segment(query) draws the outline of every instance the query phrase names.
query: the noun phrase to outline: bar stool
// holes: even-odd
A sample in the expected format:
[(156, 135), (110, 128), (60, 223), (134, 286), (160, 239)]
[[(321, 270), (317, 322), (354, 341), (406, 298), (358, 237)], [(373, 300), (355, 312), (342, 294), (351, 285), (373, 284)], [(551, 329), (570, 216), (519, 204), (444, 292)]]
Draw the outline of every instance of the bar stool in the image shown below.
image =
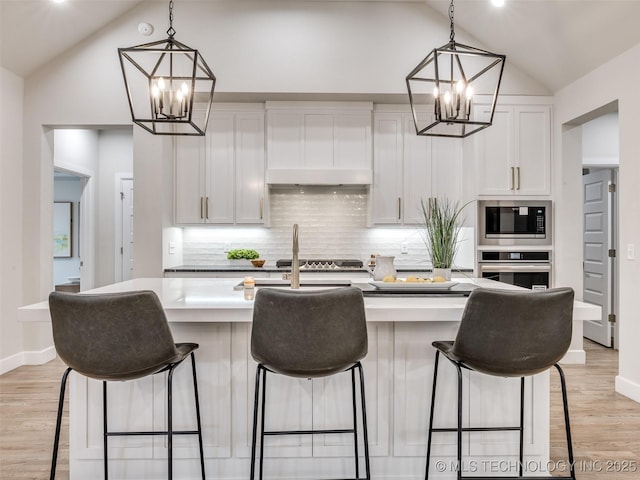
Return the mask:
[[(251, 339), (251, 351), (253, 358), (257, 361), (253, 423), (251, 470), (250, 475), (251, 480), (255, 479), (255, 471), (258, 415), (260, 411), (260, 480), (263, 475), (264, 447), (265, 436), (352, 433), (354, 438), (355, 478), (360, 479), (358, 447), (355, 370), (358, 370), (361, 402), (362, 428), (364, 444), (365, 478), (370, 480), (370, 470), (363, 370), (360, 361), (367, 354), (368, 342), (363, 298), (360, 290), (351, 286), (333, 289), (305, 292), (265, 288), (257, 291), (255, 298)], [(353, 428), (321, 430), (265, 431), (265, 406), (267, 373), (312, 379), (342, 372), (351, 372)], [(263, 392), (260, 397), (260, 384)]]
[[(499, 479), (540, 479), (539, 476), (523, 477), (524, 387), (524, 378), (545, 371), (553, 366), (558, 370), (561, 384), (570, 475), (553, 479), (575, 479), (574, 461), (571, 437), (565, 377), (562, 369), (557, 363), (567, 352), (572, 337), (572, 318), (574, 291), (570, 288), (557, 288), (539, 292), (486, 289), (475, 289), (469, 296), (455, 341), (436, 341), (432, 343), (436, 350), (429, 422), (426, 471), (425, 478), (429, 479), (432, 434), (442, 432), (457, 432), (457, 479), (482, 479), (494, 477), (476, 476), (462, 476), (462, 432), (514, 431), (519, 433), (519, 476), (500, 476)], [(520, 421), (517, 427), (462, 427), (462, 368), (492, 376), (507, 377), (520, 377)], [(437, 382), (438, 362), (441, 353), (457, 368), (457, 426), (453, 428), (434, 428), (433, 424)]]
[[(55, 477), (66, 384), (69, 373), (73, 371), (90, 378), (103, 381), (103, 430), (104, 478), (108, 480), (108, 438), (113, 436), (154, 435), (166, 436), (168, 447), (168, 480), (173, 478), (173, 435), (198, 435), (201, 477), (205, 480), (202, 434), (194, 352), (199, 346), (195, 343), (174, 343), (172, 335), (160, 301), (153, 291), (134, 291), (109, 294), (80, 294), (52, 292), (48, 298), (52, 322), (54, 343), (58, 355), (68, 367), (62, 377), (59, 400), (50, 479)], [(167, 429), (162, 431), (124, 432), (109, 432), (107, 426), (107, 382), (112, 381), (123, 381), (136, 379), (167, 371)], [(191, 361), (195, 401), (197, 430), (179, 431), (173, 430), (172, 419), (172, 381), (174, 370), (190, 355)]]

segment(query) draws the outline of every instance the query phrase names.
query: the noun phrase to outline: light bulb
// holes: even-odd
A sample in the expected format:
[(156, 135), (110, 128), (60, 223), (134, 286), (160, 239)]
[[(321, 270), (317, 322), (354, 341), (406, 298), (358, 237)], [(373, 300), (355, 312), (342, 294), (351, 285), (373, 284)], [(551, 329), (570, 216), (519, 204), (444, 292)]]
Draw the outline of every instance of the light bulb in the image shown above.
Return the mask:
[(165, 90), (165, 82), (163, 78), (161, 77), (160, 77), (157, 82), (157, 85), (160, 90), (163, 91)]
[(444, 99), (447, 104), (451, 102), (451, 94), (448, 90), (445, 94)]
[(182, 90), (179, 90), (176, 94), (177, 101), (181, 102), (184, 97), (184, 94)]
[(157, 85), (153, 85), (152, 90), (152, 96), (157, 99), (159, 97), (160, 91), (160, 90)]
[(457, 93), (462, 93), (464, 90), (464, 84), (463, 80), (459, 80), (456, 85), (456, 89)]
[(505, 4), (505, 0), (491, 0), (491, 2), (494, 6), (499, 7), (503, 7)]
[(439, 90), (437, 86), (435, 88), (434, 86), (433, 92), (433, 96), (436, 98), (438, 98), (439, 94)]
[(467, 99), (471, 99), (473, 97), (474, 91), (473, 93), (473, 88), (470, 86), (468, 86), (466, 90), (466, 95)]
[(188, 96), (189, 90), (189, 88), (186, 82), (183, 82), (181, 86), (181, 89), (182, 93), (185, 97)]

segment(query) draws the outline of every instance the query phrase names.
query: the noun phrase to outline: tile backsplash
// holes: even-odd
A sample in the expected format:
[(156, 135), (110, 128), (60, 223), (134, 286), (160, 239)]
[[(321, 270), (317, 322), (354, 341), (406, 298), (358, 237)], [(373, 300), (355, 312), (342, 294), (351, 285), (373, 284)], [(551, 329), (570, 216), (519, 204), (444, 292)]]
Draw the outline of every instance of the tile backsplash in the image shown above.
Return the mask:
[[(427, 251), (419, 227), (367, 227), (370, 198), (367, 187), (341, 186), (292, 186), (288, 187), (272, 187), (269, 196), (270, 227), (254, 226), (189, 227), (183, 229), (183, 259), (185, 265), (214, 265), (227, 263), (225, 250), (237, 248), (249, 248), (257, 250), (267, 263), (273, 265), (278, 258), (291, 258), (292, 236), (292, 227), (295, 222), (299, 225), (300, 258), (355, 258), (367, 261), (371, 254), (395, 255), (395, 264), (420, 265), (430, 265)], [(463, 228), (461, 245), (455, 262), (458, 267), (473, 268), (474, 243), (473, 228)]]

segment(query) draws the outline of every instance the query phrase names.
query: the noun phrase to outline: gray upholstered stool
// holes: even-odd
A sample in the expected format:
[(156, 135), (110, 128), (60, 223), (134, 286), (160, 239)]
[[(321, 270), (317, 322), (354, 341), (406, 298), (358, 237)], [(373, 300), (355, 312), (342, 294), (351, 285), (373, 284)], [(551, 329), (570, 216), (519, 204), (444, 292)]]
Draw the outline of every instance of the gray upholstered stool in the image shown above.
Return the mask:
[[(362, 293), (358, 288), (347, 287), (307, 292), (273, 289), (259, 289), (255, 297), (251, 338), (251, 352), (257, 362), (253, 424), (251, 471), (250, 478), (255, 479), (255, 470), (258, 416), (260, 411), (260, 480), (263, 474), (264, 444), (265, 435), (288, 435), (352, 433), (354, 438), (355, 478), (360, 478), (357, 427), (355, 369), (359, 371), (363, 439), (364, 443), (365, 478), (370, 480), (370, 471), (363, 370), (359, 361), (366, 356), (368, 347), (365, 311)], [(265, 431), (265, 405), (267, 372), (294, 377), (311, 378), (323, 377), (347, 371), (351, 372), (352, 394), (353, 428), (322, 430)], [(262, 395), (258, 394), (262, 383)]]
[[(103, 381), (103, 422), (104, 478), (108, 480), (108, 437), (113, 436), (146, 435), (162, 435), (168, 438), (168, 478), (172, 479), (173, 435), (198, 435), (201, 477), (205, 479), (202, 436), (194, 351), (199, 345), (194, 343), (174, 343), (162, 306), (154, 291), (137, 291), (98, 295), (52, 292), (48, 298), (52, 322), (54, 343), (59, 357), (68, 367), (62, 376), (50, 479), (55, 479), (56, 465), (67, 377), (72, 370), (87, 377)], [(107, 428), (107, 382), (132, 380), (167, 371), (167, 430), (161, 431), (128, 432), (110, 432)], [(174, 431), (172, 425), (172, 379), (175, 368), (190, 355), (191, 359), (196, 412), (197, 430)]]
[[(429, 423), (426, 474), (428, 480), (429, 474), (432, 434), (439, 432), (457, 432), (457, 465), (462, 466), (462, 432), (495, 431), (519, 431), (519, 476), (500, 476), (501, 479), (541, 478), (523, 476), (524, 378), (545, 371), (554, 366), (559, 373), (561, 383), (570, 476), (553, 478), (575, 479), (574, 463), (570, 429), (566, 385), (563, 371), (557, 362), (565, 355), (570, 344), (572, 334), (573, 290), (569, 288), (558, 288), (539, 292), (484, 289), (475, 289), (469, 296), (455, 341), (433, 341), (436, 351)], [(516, 427), (462, 427), (462, 368), (489, 375), (504, 377), (520, 377), (520, 424)], [(439, 354), (444, 355), (457, 368), (457, 426), (452, 428), (433, 428), (434, 408), (436, 393)], [(457, 479), (481, 479), (494, 477), (472, 476), (462, 476), (462, 468), (457, 468)]]

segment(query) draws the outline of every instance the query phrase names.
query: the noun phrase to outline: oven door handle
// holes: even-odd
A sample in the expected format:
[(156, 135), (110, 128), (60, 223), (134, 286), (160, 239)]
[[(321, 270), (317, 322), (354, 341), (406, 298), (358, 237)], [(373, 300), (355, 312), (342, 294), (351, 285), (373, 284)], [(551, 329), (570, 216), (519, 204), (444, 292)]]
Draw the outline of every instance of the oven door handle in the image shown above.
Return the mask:
[(524, 265), (516, 264), (480, 264), (479, 269), (484, 272), (551, 272), (551, 265), (547, 263), (539, 264), (528, 264)]

